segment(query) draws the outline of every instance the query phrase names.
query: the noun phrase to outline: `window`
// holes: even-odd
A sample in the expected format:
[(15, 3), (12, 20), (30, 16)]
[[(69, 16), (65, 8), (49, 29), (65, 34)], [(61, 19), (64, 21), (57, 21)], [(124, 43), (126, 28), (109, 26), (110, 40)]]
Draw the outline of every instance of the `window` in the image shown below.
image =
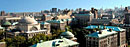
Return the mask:
[(33, 27), (29, 30), (32, 31), (34, 31), (39, 30), (35, 27)]

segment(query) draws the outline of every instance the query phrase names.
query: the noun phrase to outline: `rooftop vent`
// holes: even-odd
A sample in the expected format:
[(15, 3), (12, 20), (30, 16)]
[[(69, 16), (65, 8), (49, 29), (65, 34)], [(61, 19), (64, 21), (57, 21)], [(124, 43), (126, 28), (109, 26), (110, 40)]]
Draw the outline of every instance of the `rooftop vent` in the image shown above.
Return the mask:
[(106, 29), (106, 26), (104, 26), (104, 29)]
[(102, 34), (102, 31), (99, 31), (99, 34)]
[(64, 41), (62, 40), (57, 41), (60, 43)]
[(61, 44), (56, 44), (56, 46), (59, 46)]
[(113, 29), (109, 29), (110, 33), (112, 30)]

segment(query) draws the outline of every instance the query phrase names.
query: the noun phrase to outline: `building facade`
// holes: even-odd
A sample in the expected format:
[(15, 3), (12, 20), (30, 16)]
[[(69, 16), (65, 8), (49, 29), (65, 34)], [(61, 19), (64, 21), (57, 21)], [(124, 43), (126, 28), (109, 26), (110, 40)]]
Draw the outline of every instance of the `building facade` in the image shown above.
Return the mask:
[(106, 28), (107, 29), (112, 29), (112, 30), (117, 32), (117, 46), (120, 47), (126, 47), (127, 46), (126, 37), (126, 30), (122, 28), (118, 27), (110, 26), (100, 26), (92, 25), (84, 28), (89, 29), (93, 29), (97, 28), (102, 29)]
[[(5, 34), (9, 35), (9, 37), (18, 36), (18, 35), (22, 35), (28, 38), (32, 38), (34, 36), (38, 34), (46, 34), (44, 35), (50, 34), (50, 29), (48, 28), (45, 29), (44, 27), (42, 30), (41, 25), (41, 24), (36, 21), (33, 17), (24, 17), (20, 19), (18, 24), (14, 26), (16, 26), (16, 27)], [(8, 37), (8, 36), (7, 35), (7, 37)]]
[(102, 31), (98, 31), (88, 35), (86, 35), (86, 47), (118, 47), (117, 42), (118, 44), (117, 40), (118, 36), (117, 38), (117, 32), (113, 31), (101, 30)]

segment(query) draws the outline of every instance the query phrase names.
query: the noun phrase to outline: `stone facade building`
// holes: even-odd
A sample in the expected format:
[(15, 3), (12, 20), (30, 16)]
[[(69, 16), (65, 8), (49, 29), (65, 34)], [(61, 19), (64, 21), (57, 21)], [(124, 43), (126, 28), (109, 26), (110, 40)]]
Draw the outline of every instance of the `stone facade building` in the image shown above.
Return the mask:
[(100, 26), (92, 25), (84, 28), (89, 29), (93, 29), (97, 28), (102, 29), (106, 28), (107, 29), (111, 29), (116, 32), (117, 32), (117, 46), (120, 47), (126, 47), (127, 46), (126, 37), (126, 30), (122, 28), (118, 27), (110, 26)]
[[(24, 36), (28, 38), (32, 38), (34, 36), (38, 34), (47, 34), (45, 35), (50, 34), (50, 28), (43, 29), (41, 28), (41, 24), (36, 21), (33, 17), (22, 17), (24, 18), (20, 18), (22, 19), (18, 21), (20, 22), (16, 25), (15, 24), (16, 27), (5, 34), (9, 35), (9, 37), (17, 36), (20, 35)], [(8, 37), (8, 36), (7, 35), (7, 37)]]
[(118, 47), (117, 44), (118, 43), (117, 40), (118, 36), (117, 38), (117, 32), (113, 31), (101, 30), (102, 31), (98, 31), (88, 35), (86, 35), (86, 47)]
[(89, 11), (88, 10), (86, 14), (76, 14), (74, 15), (76, 19), (77, 19), (79, 24), (81, 25), (85, 25), (86, 24), (94, 18), (94, 14), (93, 14)]
[(125, 16), (125, 22), (124, 20), (125, 24), (130, 24), (130, 13), (126, 13)]

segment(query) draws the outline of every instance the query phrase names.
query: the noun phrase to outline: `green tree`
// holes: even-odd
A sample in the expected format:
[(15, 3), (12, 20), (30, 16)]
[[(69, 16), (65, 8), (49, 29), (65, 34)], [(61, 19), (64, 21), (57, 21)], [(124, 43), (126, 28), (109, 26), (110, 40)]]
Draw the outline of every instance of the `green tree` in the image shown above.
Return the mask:
[(21, 36), (17, 36), (12, 38), (7, 38), (5, 39), (7, 46), (8, 47), (13, 47), (11, 46), (16, 47), (23, 47), (19, 45), (24, 45), (25, 41), (26, 41), (25, 37)]
[(4, 36), (5, 32), (6, 31), (0, 31), (0, 40), (4, 38), (5, 34)]
[(13, 38), (13, 42), (16, 42), (14, 44), (16, 45), (14, 46), (21, 47), (18, 45), (23, 45), (26, 40), (26, 38), (22, 36), (17, 36)]
[(52, 30), (53, 34), (52, 32), (52, 39), (54, 39), (58, 38), (61, 33), (65, 31), (58, 29), (57, 30), (53, 29)]
[(5, 39), (7, 46), (8, 47), (12, 47), (14, 45), (13, 42), (12, 38), (7, 38)]
[(29, 39), (27, 45), (32, 45), (40, 42), (40, 40), (46, 41), (51, 39), (51, 34), (50, 36), (48, 35), (49, 36), (42, 34), (38, 34), (32, 38)]

